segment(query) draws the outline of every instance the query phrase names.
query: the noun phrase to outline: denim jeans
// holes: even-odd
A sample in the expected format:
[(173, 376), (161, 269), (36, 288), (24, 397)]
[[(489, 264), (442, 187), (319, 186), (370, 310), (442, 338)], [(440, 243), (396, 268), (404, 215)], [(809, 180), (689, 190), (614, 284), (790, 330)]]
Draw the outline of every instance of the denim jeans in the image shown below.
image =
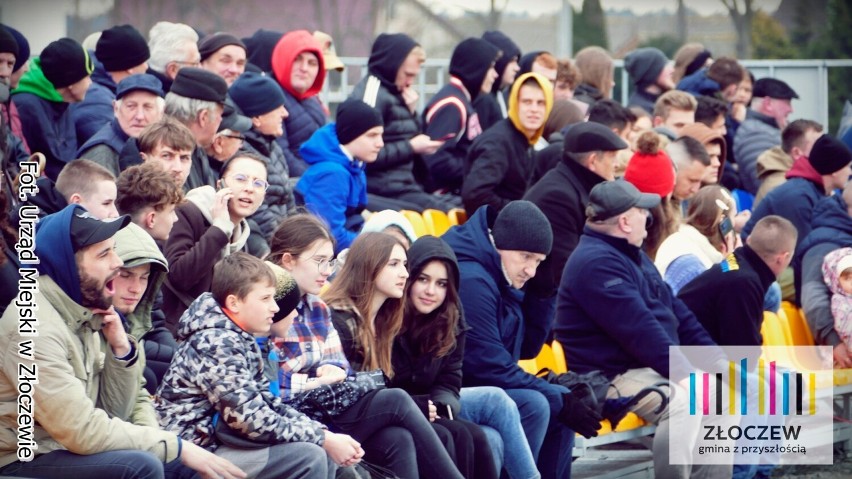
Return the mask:
[(166, 465), (150, 452), (135, 450), (118, 450), (86, 455), (80, 455), (64, 450), (60, 450), (36, 456), (31, 462), (14, 462), (0, 469), (0, 475), (27, 477), (37, 477), (47, 479), (62, 479), (88, 477), (119, 479), (187, 479), (197, 477), (195, 472), (176, 460)]
[[(511, 479), (535, 479), (540, 477), (528, 442), (522, 426), (518, 407), (505, 391), (496, 387), (482, 386), (480, 387), (465, 387), (460, 390), (461, 418), (482, 426), (492, 447), (492, 453), (495, 457), (496, 469), (500, 470), (500, 461)], [(492, 432), (497, 431), (497, 438)]]
[(566, 479), (570, 477), (574, 436), (574, 431), (564, 425), (557, 419), (556, 414), (561, 408), (561, 404), (552, 404), (543, 393), (530, 389), (507, 389), (506, 392), (517, 405), (521, 422), (529, 444), (542, 478), (549, 479), (553, 478)]

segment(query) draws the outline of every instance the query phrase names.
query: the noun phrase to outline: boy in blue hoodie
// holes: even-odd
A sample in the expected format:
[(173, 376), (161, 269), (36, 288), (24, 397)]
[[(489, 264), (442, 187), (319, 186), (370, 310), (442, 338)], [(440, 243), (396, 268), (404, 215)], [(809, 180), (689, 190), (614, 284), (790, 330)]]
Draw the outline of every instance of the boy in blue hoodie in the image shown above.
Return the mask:
[(365, 173), (365, 164), (375, 162), (384, 144), (382, 136), (384, 131), (383, 120), (379, 112), (359, 99), (350, 98), (339, 106), (336, 123), (331, 123), (317, 130), (300, 149), (301, 156), (310, 166), (296, 185), (297, 195), (301, 197), (309, 210), (326, 221), (336, 241), (337, 251), (348, 248), (360, 230), (364, 221), (360, 214), (367, 203), (367, 181)]

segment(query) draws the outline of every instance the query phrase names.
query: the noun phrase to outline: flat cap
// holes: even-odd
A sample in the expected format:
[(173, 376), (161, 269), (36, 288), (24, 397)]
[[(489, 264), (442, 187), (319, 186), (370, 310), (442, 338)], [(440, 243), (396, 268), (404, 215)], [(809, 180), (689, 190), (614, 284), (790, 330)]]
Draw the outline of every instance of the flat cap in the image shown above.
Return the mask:
[(602, 124), (594, 122), (584, 122), (573, 125), (568, 128), (564, 138), (563, 151), (566, 153), (581, 153), (593, 151), (614, 151), (627, 148), (629, 145), (609, 128)]
[(118, 83), (116, 91), (116, 99), (120, 99), (129, 93), (136, 90), (146, 91), (160, 97), (164, 96), (161, 80), (150, 74), (136, 74), (126, 77)]
[(798, 94), (785, 82), (774, 78), (762, 78), (754, 82), (753, 89), (753, 96), (757, 98), (769, 97), (779, 99), (795, 99), (799, 98)]

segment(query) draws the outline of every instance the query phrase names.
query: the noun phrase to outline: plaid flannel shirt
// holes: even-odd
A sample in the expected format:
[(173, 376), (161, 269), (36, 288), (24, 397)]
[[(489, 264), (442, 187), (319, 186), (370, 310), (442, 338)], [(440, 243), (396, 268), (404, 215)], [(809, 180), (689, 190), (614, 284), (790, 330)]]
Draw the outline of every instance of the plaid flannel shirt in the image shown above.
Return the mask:
[(350, 374), (351, 369), (342, 349), (340, 338), (332, 323), (329, 308), (317, 295), (305, 294), (297, 307), (298, 314), (284, 338), (274, 337), (273, 342), (280, 352), (279, 373), (282, 398), (290, 399), (293, 395), (305, 391), (308, 380), (315, 377), (317, 368), (327, 364), (339, 367)]

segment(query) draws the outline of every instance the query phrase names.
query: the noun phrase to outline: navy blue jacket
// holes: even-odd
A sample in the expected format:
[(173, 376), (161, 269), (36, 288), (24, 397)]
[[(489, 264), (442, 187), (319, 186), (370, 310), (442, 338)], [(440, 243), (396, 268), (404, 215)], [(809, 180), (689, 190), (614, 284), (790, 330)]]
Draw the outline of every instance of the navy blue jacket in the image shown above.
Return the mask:
[(294, 97), (286, 89), (282, 88), (285, 100), (284, 105), (289, 115), (284, 121), (285, 134), (275, 140), (281, 147), (286, 157), (290, 176), (295, 178), (303, 175), (309, 165), (300, 157), (299, 149), (319, 128), (326, 124), (327, 120), (325, 111), (317, 96), (313, 96), (300, 101)]
[(113, 103), (117, 86), (110, 75), (106, 72), (102, 64), (94, 57), (94, 53), (90, 51), (89, 53), (95, 65), (91, 78), (92, 82), (82, 102), (73, 104), (70, 109), (76, 129), (77, 139), (79, 145), (83, 144), (98, 132), (101, 128), (112, 120), (114, 116)]
[(793, 177), (769, 192), (758, 205), (753, 214), (743, 229), (742, 233), (743, 241), (747, 238), (758, 221), (767, 215), (778, 215), (792, 222), (798, 231), (798, 245), (811, 232), (811, 220), (815, 206), (825, 195), (823, 186), (819, 185), (808, 179), (797, 177)]
[(703, 68), (684, 78), (677, 84), (676, 89), (690, 93), (696, 96), (704, 95), (714, 97), (721, 89), (719, 83), (707, 77), (707, 68)]
[[(119, 164), (119, 157), (122, 150), (129, 137), (121, 128), (117, 120), (114, 117), (78, 149), (77, 156), (81, 158), (86, 158), (96, 162), (107, 168), (117, 177), (122, 171)], [(101, 145), (106, 146), (115, 153), (111, 158), (106, 158), (107, 155), (101, 154), (87, 156), (86, 154)]]
[(454, 251), (458, 259), (460, 273), (459, 292), (466, 322), (468, 326), (463, 365), (463, 385), (468, 386), (490, 385), (508, 389), (534, 389), (546, 395), (553, 411), (561, 410), (563, 388), (549, 383), (522, 370), (517, 360), (536, 357), (549, 333), (553, 312), (553, 302), (514, 288), (509, 284), (503, 272), (500, 256), (490, 240), (489, 233), (497, 212), (489, 206), (483, 206), (463, 225), (453, 227), (442, 237)]
[(23, 132), (31, 152), (42, 152), (46, 158), (46, 173), (49, 178), (56, 179), (63, 166), (76, 158), (77, 140), (73, 117), (69, 110), (69, 103), (50, 101), (30, 92), (22, 92), (13, 94), (12, 100), (18, 108)]
[(300, 149), (302, 156), (309, 166), (296, 185), (296, 191), (303, 199), (306, 207), (314, 214), (323, 218), (327, 222), (336, 241), (336, 247), (338, 251), (349, 247), (354, 240), (363, 224), (363, 219), (360, 214), (367, 202), (366, 190), (367, 182), (363, 162), (348, 157), (341, 148), (336, 132), (336, 125), (332, 123), (321, 127)]
[[(586, 226), (577, 247), (566, 263), (558, 293), (554, 333), (556, 338), (564, 347), (570, 370), (583, 373), (599, 369), (611, 378), (630, 369), (650, 367), (664, 377), (669, 377), (669, 345), (715, 345), (713, 341), (686, 305), (675, 297), (648, 256), (639, 248), (622, 239), (595, 232)], [(692, 372), (686, 358), (678, 362), (683, 367), (671, 372), (673, 380), (680, 380)]]

